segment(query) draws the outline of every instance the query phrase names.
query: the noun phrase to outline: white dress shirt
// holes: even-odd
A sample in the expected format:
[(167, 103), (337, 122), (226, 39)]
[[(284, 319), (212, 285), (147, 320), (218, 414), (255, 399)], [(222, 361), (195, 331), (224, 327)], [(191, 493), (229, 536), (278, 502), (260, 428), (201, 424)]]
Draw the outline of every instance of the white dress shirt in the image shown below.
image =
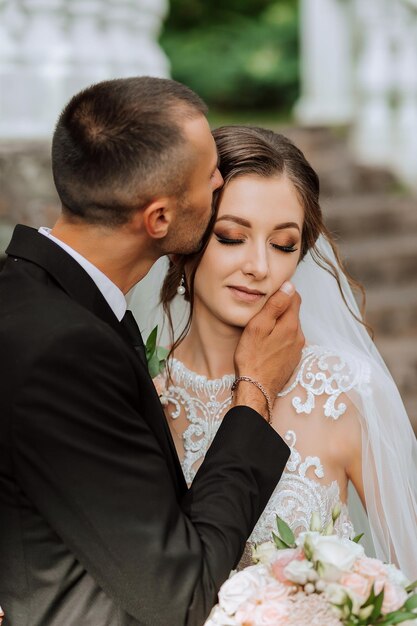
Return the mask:
[(72, 248), (51, 234), (51, 229), (45, 227), (41, 227), (38, 232), (49, 238), (62, 248), (67, 253), (84, 269), (94, 282), (100, 291), (110, 307), (119, 321), (123, 318), (127, 308), (126, 300), (123, 293), (108, 277), (89, 261)]

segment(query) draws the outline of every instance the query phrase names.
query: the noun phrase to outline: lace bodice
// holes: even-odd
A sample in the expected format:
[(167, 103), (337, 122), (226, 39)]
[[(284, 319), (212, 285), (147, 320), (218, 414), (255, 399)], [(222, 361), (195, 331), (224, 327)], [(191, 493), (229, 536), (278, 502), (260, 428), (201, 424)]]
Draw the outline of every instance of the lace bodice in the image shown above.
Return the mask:
[[(329, 465), (329, 476), (316, 445), (323, 450), (323, 435), (319, 433), (316, 442), (314, 435), (318, 424), (338, 421), (347, 411), (346, 394), (356, 388), (366, 388), (369, 377), (366, 367), (352, 358), (342, 358), (319, 346), (307, 346), (303, 351), (301, 362), (287, 388), (279, 394), (274, 405), (274, 416), (279, 414), (284, 416), (285, 431), (284, 438), (292, 451), (283, 474), (264, 511), (249, 539), (249, 543), (257, 543), (270, 539), (272, 531), (276, 529), (276, 514), (286, 520), (296, 534), (308, 529), (313, 512), (319, 512), (323, 526), (330, 522), (332, 509), (341, 499), (341, 480), (330, 479), (334, 469)], [(227, 375), (220, 379), (210, 380), (187, 369), (182, 362), (172, 358), (170, 365), (170, 384), (163, 377), (158, 382), (162, 399), (178, 451), (187, 484), (191, 483), (215, 435), (223, 417), (231, 403), (231, 387), (234, 375)], [(343, 505), (341, 514), (334, 528), (339, 535), (348, 537), (353, 535), (353, 526), (349, 519), (347, 506)], [(310, 429), (313, 435), (303, 436), (305, 429)], [(327, 435), (332, 436), (330, 426)]]

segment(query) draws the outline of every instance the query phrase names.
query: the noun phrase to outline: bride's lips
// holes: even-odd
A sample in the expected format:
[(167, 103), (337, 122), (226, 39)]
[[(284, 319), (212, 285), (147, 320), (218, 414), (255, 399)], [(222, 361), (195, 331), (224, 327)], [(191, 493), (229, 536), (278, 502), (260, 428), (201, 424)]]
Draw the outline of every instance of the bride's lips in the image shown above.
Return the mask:
[(234, 297), (239, 300), (243, 302), (253, 303), (258, 301), (265, 296), (265, 293), (242, 286), (228, 286), (228, 288)]

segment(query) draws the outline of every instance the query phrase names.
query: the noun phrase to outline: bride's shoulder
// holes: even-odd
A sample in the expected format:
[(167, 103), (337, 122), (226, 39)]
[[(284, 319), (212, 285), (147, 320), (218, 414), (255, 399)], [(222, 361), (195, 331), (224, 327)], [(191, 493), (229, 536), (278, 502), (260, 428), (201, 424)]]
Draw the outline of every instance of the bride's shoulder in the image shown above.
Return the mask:
[(303, 350), (301, 361), (295, 372), (289, 385), (280, 393), (279, 397), (291, 395), (293, 408), (299, 413), (311, 413), (320, 397), (324, 404), (323, 408), (325, 416), (337, 419), (346, 412), (347, 396), (367, 394), (369, 389), (371, 370), (365, 358), (347, 350), (343, 351), (336, 350), (329, 347), (307, 344)]

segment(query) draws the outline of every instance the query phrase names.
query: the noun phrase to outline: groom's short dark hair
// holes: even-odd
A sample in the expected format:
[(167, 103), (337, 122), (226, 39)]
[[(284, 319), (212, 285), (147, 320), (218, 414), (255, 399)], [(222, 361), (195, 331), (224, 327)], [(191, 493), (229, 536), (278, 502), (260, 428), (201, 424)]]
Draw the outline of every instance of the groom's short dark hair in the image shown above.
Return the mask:
[(181, 120), (207, 114), (207, 108), (203, 101), (189, 88), (173, 80), (150, 77), (133, 77), (97, 83), (75, 95), (61, 113), (54, 133), (52, 145), (52, 166), (55, 185), (66, 215), (91, 223), (100, 223), (112, 226), (125, 223), (134, 211), (144, 206), (156, 195), (179, 195), (183, 193), (185, 180), (191, 167), (192, 156), (186, 148), (186, 140), (181, 128)]

